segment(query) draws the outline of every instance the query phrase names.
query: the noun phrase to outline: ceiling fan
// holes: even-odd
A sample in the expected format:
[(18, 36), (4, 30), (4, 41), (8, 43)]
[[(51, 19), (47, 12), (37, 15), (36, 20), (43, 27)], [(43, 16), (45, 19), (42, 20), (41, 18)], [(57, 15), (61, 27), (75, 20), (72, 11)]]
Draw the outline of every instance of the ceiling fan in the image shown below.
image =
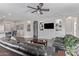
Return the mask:
[(44, 4), (43, 3), (39, 3), (37, 6), (37, 8), (29, 6), (26, 7), (30, 8), (35, 10), (34, 11), (30, 13), (40, 12), (38, 13), (43, 14), (42, 10), (43, 11), (49, 11), (49, 9), (46, 9), (42, 8)]

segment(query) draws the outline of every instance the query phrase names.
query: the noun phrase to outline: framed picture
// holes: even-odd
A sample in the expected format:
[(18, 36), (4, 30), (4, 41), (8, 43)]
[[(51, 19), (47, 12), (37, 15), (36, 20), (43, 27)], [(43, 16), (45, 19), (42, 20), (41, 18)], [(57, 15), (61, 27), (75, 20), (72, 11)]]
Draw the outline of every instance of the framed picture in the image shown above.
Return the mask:
[(44, 30), (44, 23), (42, 22), (40, 22), (40, 29), (41, 31)]
[(60, 20), (57, 24), (56, 22), (56, 31), (61, 31), (62, 29), (62, 22)]
[(18, 24), (17, 26), (16, 24), (16, 29), (19, 30), (23, 30), (24, 29), (24, 25), (22, 24)]

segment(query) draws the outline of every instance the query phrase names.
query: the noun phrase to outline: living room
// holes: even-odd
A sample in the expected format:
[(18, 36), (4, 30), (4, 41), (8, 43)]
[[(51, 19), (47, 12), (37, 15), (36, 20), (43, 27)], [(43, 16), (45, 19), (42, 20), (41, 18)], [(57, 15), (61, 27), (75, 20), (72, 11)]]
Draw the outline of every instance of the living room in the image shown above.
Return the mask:
[[(0, 55), (11, 55), (8, 53), (6, 54), (7, 50), (11, 52), (17, 53), (15, 54), (14, 55), (18, 54), (21, 55), (32, 55), (39, 56), (37, 55), (48, 56), (63, 56), (70, 55), (74, 56), (75, 55), (79, 55), (79, 54), (75, 52), (76, 53), (67, 54), (69, 53), (65, 52), (65, 41), (64, 42), (64, 43), (60, 43), (60, 41), (63, 41), (62, 38), (65, 40), (65, 39), (65, 37), (71, 39), (73, 39), (70, 37), (77, 37), (76, 40), (79, 38), (79, 33), (78, 28), (79, 30), (79, 26), (78, 21), (79, 23), (78, 17), (79, 19), (78, 15), (79, 9), (77, 5), (79, 5), (79, 4), (67, 3), (0, 3), (0, 39), (1, 37), (0, 42), (1, 49), (2, 48), (7, 49), (6, 52), (3, 51)], [(42, 49), (38, 49), (37, 47), (43, 47)], [(60, 39), (59, 44), (56, 44), (59, 42), (56, 42)], [(73, 45), (72, 43), (71, 45)], [(37, 52), (36, 50), (37, 48)], [(1, 50), (2, 52), (2, 49)]]

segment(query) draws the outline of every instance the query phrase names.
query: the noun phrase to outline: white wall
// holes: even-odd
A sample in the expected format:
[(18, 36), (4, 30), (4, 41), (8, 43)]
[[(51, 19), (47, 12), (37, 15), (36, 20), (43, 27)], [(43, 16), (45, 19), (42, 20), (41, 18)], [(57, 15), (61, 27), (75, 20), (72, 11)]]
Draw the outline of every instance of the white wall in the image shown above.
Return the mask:
[[(55, 37), (64, 37), (66, 33), (65, 32), (65, 23), (64, 19), (61, 19), (62, 24), (61, 22), (61, 24), (62, 26), (60, 31), (55, 31)], [(60, 19), (55, 19), (58, 20)], [(56, 23), (55, 22), (55, 24), (56, 24)]]
[(24, 22), (25, 25), (24, 26), (24, 37), (27, 38), (33, 38), (33, 21), (30, 21), (31, 23), (30, 22), (31, 26), (31, 31), (27, 31), (27, 24), (29, 23), (26, 23), (30, 20)]
[(0, 23), (0, 38), (5, 37), (4, 28), (4, 24)]
[(65, 22), (66, 20), (65, 24), (66, 34), (70, 34), (74, 35), (74, 22), (73, 18), (71, 19), (66, 19)]
[(76, 26), (77, 30), (76, 32), (77, 34), (78, 39), (79, 37), (79, 18), (77, 18), (77, 28)]
[[(47, 30), (49, 29), (45, 29), (42, 31), (40, 31), (40, 22), (49, 23), (50, 23), (53, 22), (54, 24), (54, 20), (53, 19), (47, 20), (49, 19), (46, 19), (42, 21), (42, 19), (39, 19), (38, 22), (38, 38), (47, 39), (51, 39), (55, 37), (55, 29), (51, 29)], [(33, 38), (33, 21), (31, 19), (30, 23), (31, 21), (30, 25), (31, 23), (31, 31), (27, 31), (27, 24), (29, 23), (26, 23), (30, 20), (26, 21), (24, 21), (20, 23), (24, 24), (24, 28), (23, 33), (24, 31), (24, 37), (27, 38)], [(36, 19), (36, 21), (37, 21), (37, 20)], [(50, 21), (51, 21), (52, 22), (50, 22)]]
[[(67, 28), (65, 28), (66, 34), (77, 35), (75, 36), (79, 37), (79, 19), (78, 21), (79, 18), (77, 17), (72, 17), (70, 18), (68, 20), (68, 17), (65, 21), (65, 25), (66, 23), (65, 27)], [(74, 28), (74, 24), (75, 20), (76, 20), (76, 24)], [(76, 28), (76, 29), (75, 30), (75, 28)], [(74, 33), (74, 31), (75, 31), (75, 32)], [(75, 19), (75, 18), (76, 18), (76, 19)]]
[(38, 38), (49, 39), (51, 39), (55, 37), (55, 29), (45, 29), (41, 31), (40, 28), (40, 22), (47, 23), (54, 23), (55, 22), (54, 19), (41, 19), (38, 23)]
[[(65, 33), (64, 23), (63, 26), (62, 31), (58, 31), (58, 32), (55, 30), (55, 26), (54, 29), (45, 29), (41, 31), (40, 28), (40, 22), (47, 23), (55, 23), (55, 19), (52, 18), (48, 19), (50, 18), (46, 19), (38, 19), (38, 38), (46, 39), (50, 39), (54, 38), (58, 36), (59, 37), (63, 36)], [(33, 38), (33, 23), (32, 19), (30, 25), (31, 23), (31, 31), (27, 31), (27, 24), (29, 23), (26, 23), (30, 20), (26, 21), (16, 22), (17, 23), (24, 24), (24, 30), (22, 31), (23, 33), (23, 37), (28, 38)], [(17, 25), (15, 24), (11, 24), (11, 26)], [(15, 27), (14, 26), (14, 28), (15, 28)]]
[[(57, 37), (63, 37), (65, 34), (65, 25), (63, 20), (62, 25), (62, 30), (61, 31), (57, 31), (56, 32), (55, 27), (54, 28), (55, 29), (45, 29), (42, 31), (40, 31), (40, 27), (38, 27), (38, 38), (51, 39)], [(39, 23), (40, 25), (40, 22), (49, 23), (54, 23), (54, 26), (55, 26), (56, 22), (55, 23), (55, 19), (51, 18), (49, 19), (44, 19), (46, 20), (42, 19), (40, 20)], [(40, 26), (39, 24), (38, 26)]]
[[(47, 23), (55, 23), (55, 19), (51, 18), (49, 19), (40, 19), (36, 20), (38, 21), (38, 38), (47, 39), (51, 39), (57, 37), (61, 37), (65, 35), (65, 31), (64, 24), (63, 22), (62, 26), (63, 24), (62, 31), (60, 31), (56, 32), (54, 27), (54, 29), (45, 29), (41, 31), (40, 28), (40, 22)], [(27, 38), (33, 38), (33, 22), (32, 19), (30, 25), (31, 23), (31, 31), (27, 31), (27, 21), (25, 21), (23, 22), (24, 26), (24, 37)]]
[[(54, 20), (52, 19), (50, 20), (46, 19), (42, 21), (39, 19), (38, 22), (38, 38), (47, 39), (51, 39), (55, 37), (55, 29), (45, 29), (42, 31), (40, 31), (40, 22), (47, 23), (49, 23), (53, 22), (54, 24)], [(33, 38), (33, 21), (31, 21), (30, 25), (31, 23), (31, 31), (27, 31), (27, 26), (28, 22), (27, 24), (28, 21), (24, 21), (26, 22), (20, 22), (24, 24), (24, 37), (27, 38)], [(52, 22), (50, 22), (50, 21), (51, 21)]]

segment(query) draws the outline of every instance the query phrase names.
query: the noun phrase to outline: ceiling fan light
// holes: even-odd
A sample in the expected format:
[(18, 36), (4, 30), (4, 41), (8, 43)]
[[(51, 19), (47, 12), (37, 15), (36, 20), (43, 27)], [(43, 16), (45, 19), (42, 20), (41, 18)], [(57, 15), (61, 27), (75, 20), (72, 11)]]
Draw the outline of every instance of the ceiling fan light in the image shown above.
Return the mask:
[(2, 16), (4, 18), (7, 16)]
[(9, 13), (7, 14), (10, 16), (13, 14)]
[(37, 11), (38, 14), (40, 14), (40, 11)]

